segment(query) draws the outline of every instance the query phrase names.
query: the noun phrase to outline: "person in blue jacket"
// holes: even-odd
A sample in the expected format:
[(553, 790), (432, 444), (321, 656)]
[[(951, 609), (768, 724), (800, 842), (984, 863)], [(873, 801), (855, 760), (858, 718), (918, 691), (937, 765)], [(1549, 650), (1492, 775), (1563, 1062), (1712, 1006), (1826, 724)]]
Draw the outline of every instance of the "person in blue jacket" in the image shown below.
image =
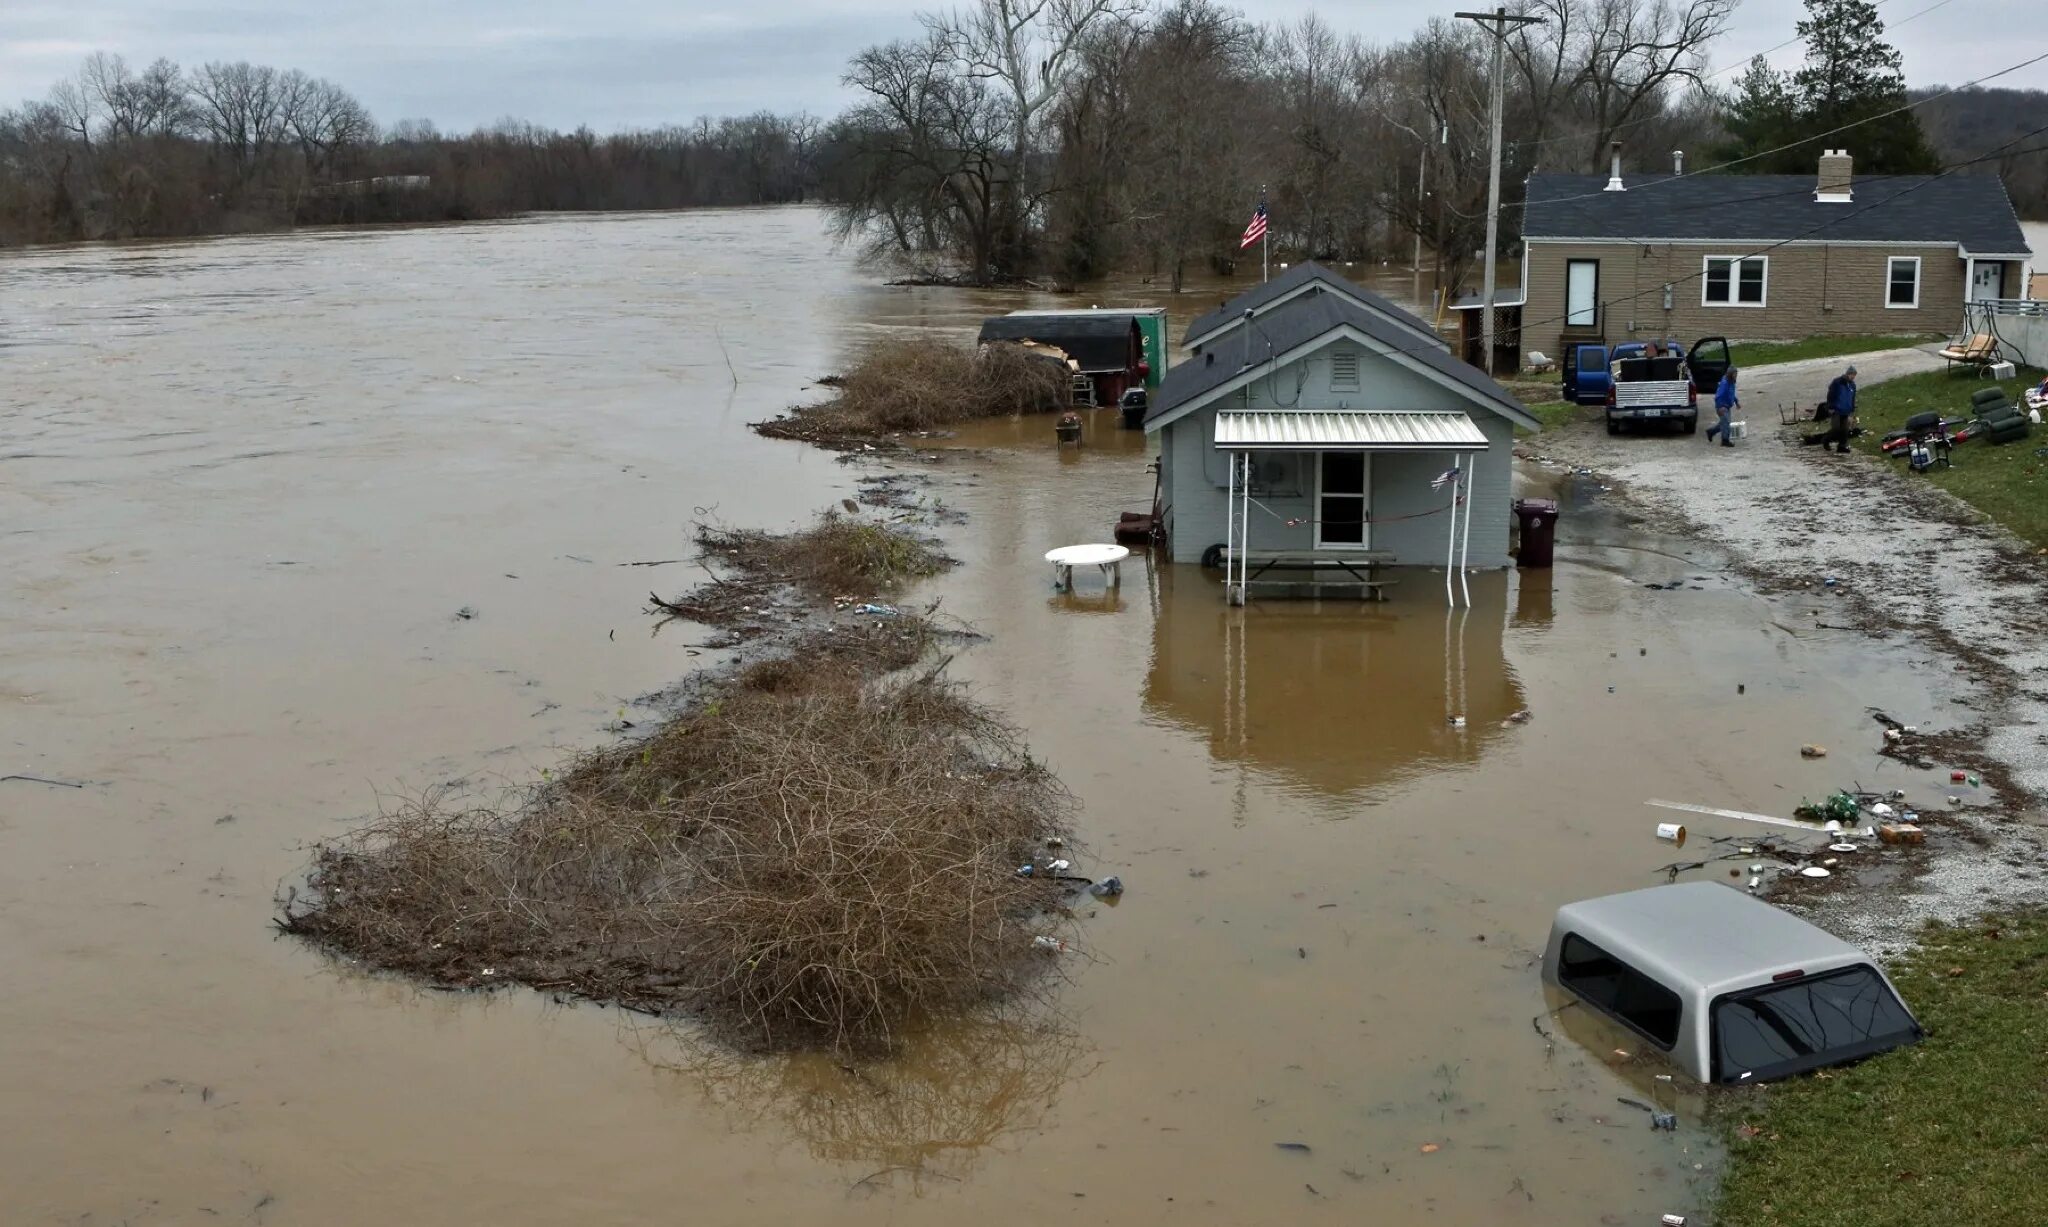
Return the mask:
[(1825, 402), (1831, 414), (1831, 428), (1823, 444), (1824, 450), (1832, 444), (1841, 455), (1850, 452), (1850, 419), (1855, 414), (1857, 368), (1851, 365), (1829, 385)]
[(1733, 410), (1741, 406), (1737, 392), (1737, 368), (1731, 365), (1724, 374), (1714, 394), (1714, 406), (1716, 414), (1716, 422), (1706, 433), (1707, 440), (1711, 445), (1716, 434), (1720, 434), (1722, 447), (1733, 447), (1730, 429)]

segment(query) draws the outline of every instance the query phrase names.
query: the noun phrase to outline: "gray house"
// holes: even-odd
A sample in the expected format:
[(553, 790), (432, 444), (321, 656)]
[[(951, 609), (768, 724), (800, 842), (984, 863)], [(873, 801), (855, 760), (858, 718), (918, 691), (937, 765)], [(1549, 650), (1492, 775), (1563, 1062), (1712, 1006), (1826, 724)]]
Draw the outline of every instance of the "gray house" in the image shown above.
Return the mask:
[[(1233, 560), (1232, 598), (1271, 569), (1360, 578), (1379, 566), (1444, 565), (1453, 549), (1472, 566), (1492, 568), (1508, 565), (1511, 446), (1516, 426), (1535, 430), (1537, 423), (1498, 383), (1454, 357), (1421, 320), (1319, 268), (1276, 296), (1271, 282), (1195, 322), (1183, 360), (1169, 371), (1144, 425), (1160, 460), (1161, 515), (1173, 562)], [(1460, 509), (1453, 490), (1467, 493)]]

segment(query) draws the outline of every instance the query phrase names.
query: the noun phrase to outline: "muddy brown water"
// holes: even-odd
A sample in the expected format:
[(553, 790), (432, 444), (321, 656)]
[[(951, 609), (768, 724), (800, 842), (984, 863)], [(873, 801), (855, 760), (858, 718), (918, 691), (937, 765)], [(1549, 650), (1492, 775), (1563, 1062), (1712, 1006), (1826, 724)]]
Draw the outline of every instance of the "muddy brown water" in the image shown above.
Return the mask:
[[(13, 253), (0, 258), (0, 564), (8, 575), (0, 649), (0, 770), (82, 781), (83, 789), (0, 783), (0, 1176), (13, 1222), (949, 1222), (958, 1221), (1632, 1223), (1699, 1208), (1716, 1161), (1689, 1095), (1678, 1134), (1656, 1134), (1615, 1096), (1649, 1094), (1649, 1069), (1614, 1066), (1629, 1038), (1567, 1016), (1539, 1036), (1536, 953), (1559, 901), (1660, 881), (1650, 796), (1780, 812), (1843, 781), (1938, 791), (1938, 782), (1876, 758), (1868, 704), (1937, 725), (1938, 665), (1904, 646), (1813, 630), (1815, 608), (1766, 602), (1721, 577), (1710, 542), (1652, 537), (1575, 482), (1554, 571), (1474, 576), (1471, 609), (1447, 614), (1439, 574), (1406, 575), (1388, 604), (1269, 602), (1229, 611), (1211, 575), (1132, 560), (1120, 589), (1054, 593), (1043, 550), (1093, 538), (1151, 497), (1142, 440), (1097, 414), (1081, 449), (1056, 449), (1045, 422), (997, 423), (963, 434), (928, 491), (970, 515), (946, 537), (964, 565), (930, 591), (992, 637), (951, 666), (1020, 724), (1084, 802), (1085, 871), (1121, 873), (1130, 894), (1090, 909), (1053, 1016), (968, 1019), (928, 1031), (886, 1066), (727, 1058), (638, 1018), (522, 992), (452, 998), (358, 972), (270, 934), (274, 892), (386, 797), (460, 780), (475, 791), (528, 780), (700, 663), (688, 626), (651, 634), (642, 598), (689, 585), (682, 555), (698, 507), (740, 524), (784, 525), (851, 491), (863, 467), (747, 432), (879, 328), (957, 328), (1030, 297), (880, 287), (826, 242), (816, 213), (790, 210), (592, 218)], [(1137, 281), (1089, 291), (1099, 301), (1165, 301)], [(1808, 763), (1799, 743), (1840, 747)]]

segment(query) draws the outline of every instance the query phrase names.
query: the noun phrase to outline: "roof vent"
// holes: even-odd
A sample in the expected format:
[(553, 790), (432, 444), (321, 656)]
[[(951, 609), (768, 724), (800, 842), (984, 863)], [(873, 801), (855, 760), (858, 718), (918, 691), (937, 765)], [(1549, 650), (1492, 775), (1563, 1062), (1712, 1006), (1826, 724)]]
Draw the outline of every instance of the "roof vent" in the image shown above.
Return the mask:
[(1611, 145), (1611, 168), (1610, 179), (1603, 190), (1613, 192), (1618, 192), (1626, 190), (1622, 177), (1621, 164), (1621, 142), (1615, 140)]
[(1684, 150), (1673, 150), (1672, 154), (1673, 162), (1673, 175), (1678, 176), (1684, 176)]
[(1818, 161), (1818, 177), (1815, 200), (1824, 203), (1851, 203), (1853, 195), (1853, 160), (1846, 149), (1825, 149)]

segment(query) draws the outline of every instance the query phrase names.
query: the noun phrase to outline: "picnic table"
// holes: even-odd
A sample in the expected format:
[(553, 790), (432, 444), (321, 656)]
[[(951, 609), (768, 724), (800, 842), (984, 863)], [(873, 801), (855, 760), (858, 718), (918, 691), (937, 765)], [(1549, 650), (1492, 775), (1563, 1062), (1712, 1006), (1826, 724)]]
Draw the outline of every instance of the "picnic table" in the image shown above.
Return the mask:
[[(1394, 563), (1394, 555), (1386, 551), (1360, 550), (1330, 551), (1308, 550), (1253, 550), (1243, 552), (1244, 585), (1279, 586), (1305, 583), (1355, 588), (1368, 599), (1385, 599), (1384, 589), (1396, 582), (1377, 578), (1377, 569)], [(1309, 572), (1313, 579), (1266, 577), (1273, 572)], [(1235, 560), (1233, 551), (1226, 549), (1223, 553), (1226, 561)]]

